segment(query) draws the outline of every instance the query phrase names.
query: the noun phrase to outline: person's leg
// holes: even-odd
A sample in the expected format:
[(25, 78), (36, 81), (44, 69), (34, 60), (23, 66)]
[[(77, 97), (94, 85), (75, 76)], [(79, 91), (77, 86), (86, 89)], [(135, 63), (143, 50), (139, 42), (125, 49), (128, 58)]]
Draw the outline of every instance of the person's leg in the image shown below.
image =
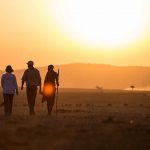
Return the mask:
[(4, 110), (5, 116), (8, 116), (9, 114), (9, 98), (8, 94), (3, 94), (4, 102)]
[(30, 116), (32, 113), (31, 108), (32, 110), (31, 105), (31, 96), (32, 90), (31, 92), (31, 87), (28, 86), (26, 89), (27, 98), (29, 110)]
[(13, 100), (14, 95), (13, 94), (9, 94), (9, 115), (13, 114), (12, 113)]
[(46, 99), (47, 101), (47, 105), (48, 115), (51, 115), (52, 107), (51, 101), (51, 97), (47, 97)]
[(35, 86), (32, 87), (31, 101), (31, 108), (32, 114), (35, 114), (34, 107), (35, 107), (35, 103), (37, 92), (37, 87)]
[(47, 104), (48, 114), (50, 115), (52, 111), (53, 105), (54, 107), (55, 97), (55, 92), (54, 94), (48, 97), (47, 100)]
[(32, 87), (27, 87), (27, 96), (29, 108), (30, 114), (31, 115), (35, 114), (34, 109), (36, 96), (37, 94), (37, 87), (35, 86), (30, 86)]

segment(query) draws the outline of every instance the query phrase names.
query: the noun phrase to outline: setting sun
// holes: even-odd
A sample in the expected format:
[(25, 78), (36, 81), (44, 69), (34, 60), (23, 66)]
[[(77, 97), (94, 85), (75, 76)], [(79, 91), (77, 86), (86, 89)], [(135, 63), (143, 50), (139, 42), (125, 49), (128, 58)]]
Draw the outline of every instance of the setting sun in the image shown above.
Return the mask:
[(75, 40), (83, 44), (96, 46), (100, 46), (105, 48), (109, 48), (118, 47), (126, 45), (131, 44), (137, 40), (144, 36), (144, 33), (148, 26), (148, 19), (150, 11), (149, 10), (148, 0), (91, 0), (86, 1), (82, 0), (54, 0), (51, 6), (50, 12), (54, 17), (55, 20), (59, 26), (61, 28), (67, 33)]
[(46, 66), (50, 63), (55, 64), (82, 63), (110, 64), (113, 65), (137, 65), (150, 66), (150, 60), (149, 58), (150, 54), (150, 0), (12, 0), (0, 0), (0, 16), (1, 22), (0, 33), (0, 49), (1, 55), (0, 66), (0, 70), (4, 70), (7, 64), (11, 64), (16, 69), (25, 68), (27, 60), (34, 60), (36, 66)]

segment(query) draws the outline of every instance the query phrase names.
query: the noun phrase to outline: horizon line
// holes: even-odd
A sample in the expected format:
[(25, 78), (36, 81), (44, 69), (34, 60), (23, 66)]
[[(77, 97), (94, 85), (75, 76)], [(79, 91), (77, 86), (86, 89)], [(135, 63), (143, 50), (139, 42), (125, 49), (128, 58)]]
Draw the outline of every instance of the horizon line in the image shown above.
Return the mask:
[[(72, 63), (65, 63), (53, 65), (57, 67), (60, 66), (75, 65), (101, 65), (115, 67), (136, 67), (149, 68), (150, 66), (150, 65), (145, 66), (147, 65), (115, 65), (111, 64), (99, 63), (89, 63), (79, 62), (76, 62)], [(46, 66), (47, 65), (43, 66), (35, 66), (35, 68), (39, 68), (38, 69), (47, 67), (49, 64)], [(19, 69), (14, 69), (18, 71), (18, 70), (22, 70), (27, 68), (17, 68)], [(4, 70), (0, 70), (1, 71), (6, 71)]]

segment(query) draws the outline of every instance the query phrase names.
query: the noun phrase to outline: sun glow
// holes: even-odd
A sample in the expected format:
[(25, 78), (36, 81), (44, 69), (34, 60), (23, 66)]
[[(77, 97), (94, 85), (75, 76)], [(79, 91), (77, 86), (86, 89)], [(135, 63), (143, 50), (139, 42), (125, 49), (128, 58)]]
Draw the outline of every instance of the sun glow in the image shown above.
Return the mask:
[(54, 0), (50, 7), (51, 13), (53, 15), (56, 22), (57, 26), (63, 29), (65, 33), (69, 35), (73, 39), (83, 44), (96, 46), (100, 46), (106, 48), (110, 48), (108, 47), (114, 48), (122, 46), (131, 44), (137, 40), (144, 36), (144, 33), (148, 25), (150, 11), (149, 10), (149, 0)]
[(44, 87), (43, 91), (44, 95), (49, 96), (51, 96), (54, 92), (55, 89), (53, 88), (55, 87), (50, 84), (46, 84)]

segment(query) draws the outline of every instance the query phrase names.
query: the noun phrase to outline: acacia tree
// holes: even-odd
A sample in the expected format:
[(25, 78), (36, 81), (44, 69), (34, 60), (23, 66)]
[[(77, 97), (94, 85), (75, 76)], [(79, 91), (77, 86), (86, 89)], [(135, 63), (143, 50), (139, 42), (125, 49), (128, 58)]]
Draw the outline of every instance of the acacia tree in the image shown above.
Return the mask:
[(132, 85), (130, 87), (132, 90), (133, 91), (135, 87), (136, 86)]

